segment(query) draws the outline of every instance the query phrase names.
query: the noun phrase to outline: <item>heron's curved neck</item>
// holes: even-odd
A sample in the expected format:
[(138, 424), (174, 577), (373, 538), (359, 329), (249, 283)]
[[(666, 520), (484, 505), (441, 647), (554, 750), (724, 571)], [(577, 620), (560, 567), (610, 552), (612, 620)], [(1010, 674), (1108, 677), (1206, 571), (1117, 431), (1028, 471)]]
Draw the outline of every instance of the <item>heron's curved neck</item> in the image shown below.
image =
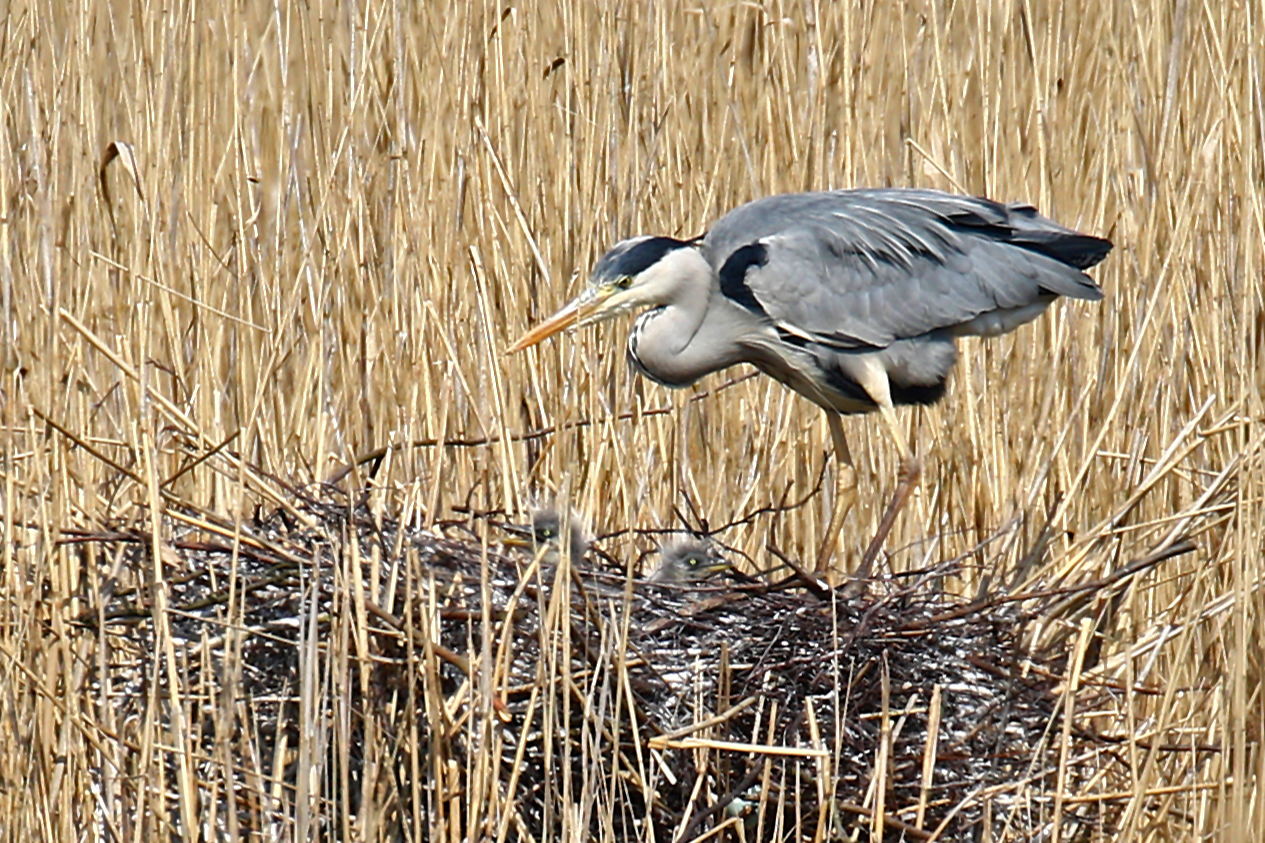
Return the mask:
[(644, 374), (665, 385), (676, 387), (687, 386), (705, 375), (737, 362), (729, 357), (729, 346), (716, 342), (724, 337), (713, 335), (716, 309), (725, 302), (718, 294), (718, 283), (713, 269), (697, 248), (685, 248), (672, 253), (656, 271), (665, 273), (662, 306), (641, 315), (629, 340), (629, 355)]

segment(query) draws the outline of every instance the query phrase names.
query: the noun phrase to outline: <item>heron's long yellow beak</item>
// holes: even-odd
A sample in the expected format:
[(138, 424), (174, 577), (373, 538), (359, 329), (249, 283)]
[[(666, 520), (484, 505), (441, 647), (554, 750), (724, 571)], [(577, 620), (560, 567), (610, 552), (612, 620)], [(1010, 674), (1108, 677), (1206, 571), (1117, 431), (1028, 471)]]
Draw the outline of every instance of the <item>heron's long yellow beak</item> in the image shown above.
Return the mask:
[(509, 347), (507, 353), (512, 354), (535, 345), (552, 336), (566, 329), (587, 323), (604, 310), (606, 303), (614, 291), (605, 287), (598, 287), (587, 290), (548, 319), (530, 330)]

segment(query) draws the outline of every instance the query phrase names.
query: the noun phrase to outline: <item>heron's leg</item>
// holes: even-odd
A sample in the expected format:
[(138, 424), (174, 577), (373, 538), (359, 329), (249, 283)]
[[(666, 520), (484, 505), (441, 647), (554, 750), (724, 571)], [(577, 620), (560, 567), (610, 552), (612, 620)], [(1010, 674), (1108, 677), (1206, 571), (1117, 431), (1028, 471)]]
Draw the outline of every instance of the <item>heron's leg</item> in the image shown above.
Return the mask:
[(906, 468), (912, 467), (913, 473), (903, 469), (897, 489), (887, 507), (872, 539), (864, 553), (855, 575), (857, 579), (866, 579), (871, 576), (873, 565), (879, 554), (886, 539), (895, 523), (896, 516), (907, 501), (917, 483), (919, 467), (918, 460), (906, 462)]
[(836, 491), (832, 508), (831, 518), (819, 547), (818, 556), (815, 572), (819, 573), (827, 571), (834, 556), (845, 517), (855, 503), (856, 495), (856, 475), (851, 456), (839, 415), (833, 412), (827, 411), (827, 418), (836, 454)]
[(877, 361), (863, 357), (863, 363), (853, 372), (858, 382), (875, 403), (895, 443), (903, 464), (902, 470), (907, 472), (913, 470), (916, 474), (915, 459), (899, 423), (891, 397), (889, 380), (885, 369)]
[(838, 465), (853, 467), (853, 461), (839, 415), (833, 412), (827, 411), (827, 419), (835, 449)]
[(860, 384), (875, 402), (895, 442), (902, 461), (898, 486), (862, 559), (856, 573), (858, 579), (868, 578), (872, 571), (873, 564), (894, 524), (896, 516), (907, 501), (916, 485), (921, 473), (921, 462), (914, 456), (900, 427), (890, 395), (890, 383), (885, 370), (877, 361), (866, 360), (856, 373)]

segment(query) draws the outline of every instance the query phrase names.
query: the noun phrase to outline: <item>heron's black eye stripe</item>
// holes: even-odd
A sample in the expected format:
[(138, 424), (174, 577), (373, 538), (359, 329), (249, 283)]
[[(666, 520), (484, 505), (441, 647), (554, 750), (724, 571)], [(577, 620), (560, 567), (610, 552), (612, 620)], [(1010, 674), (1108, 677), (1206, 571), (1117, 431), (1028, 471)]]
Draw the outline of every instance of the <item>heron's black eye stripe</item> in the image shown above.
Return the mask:
[(621, 243), (601, 258), (594, 267), (593, 277), (602, 279), (623, 277), (634, 278), (659, 262), (669, 252), (689, 246), (688, 242), (668, 237), (647, 237)]

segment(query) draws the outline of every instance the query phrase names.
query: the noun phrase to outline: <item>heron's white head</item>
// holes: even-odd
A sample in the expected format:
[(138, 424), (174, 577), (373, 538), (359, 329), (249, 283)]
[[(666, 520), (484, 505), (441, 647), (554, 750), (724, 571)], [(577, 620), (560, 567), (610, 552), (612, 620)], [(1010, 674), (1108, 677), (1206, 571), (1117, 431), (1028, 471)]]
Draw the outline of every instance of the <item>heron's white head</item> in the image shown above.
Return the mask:
[(510, 354), (534, 345), (565, 329), (573, 329), (605, 321), (632, 311), (671, 303), (683, 281), (699, 270), (710, 271), (695, 242), (665, 237), (641, 236), (622, 241), (609, 250), (595, 265), (588, 286), (583, 293), (545, 321), (526, 333), (508, 349)]

